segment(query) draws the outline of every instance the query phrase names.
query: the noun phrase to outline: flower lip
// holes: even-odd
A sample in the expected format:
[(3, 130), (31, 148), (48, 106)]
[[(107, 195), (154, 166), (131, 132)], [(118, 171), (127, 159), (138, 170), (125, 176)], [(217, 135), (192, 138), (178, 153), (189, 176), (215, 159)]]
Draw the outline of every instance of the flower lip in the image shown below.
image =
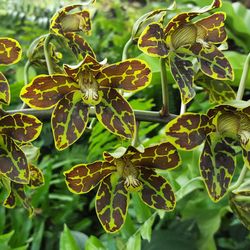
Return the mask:
[(82, 98), (83, 100), (86, 104), (95, 105), (99, 104), (102, 98), (101, 91), (99, 91), (99, 86), (91, 71), (86, 69), (81, 72), (79, 72), (78, 79), (79, 85), (83, 96)]

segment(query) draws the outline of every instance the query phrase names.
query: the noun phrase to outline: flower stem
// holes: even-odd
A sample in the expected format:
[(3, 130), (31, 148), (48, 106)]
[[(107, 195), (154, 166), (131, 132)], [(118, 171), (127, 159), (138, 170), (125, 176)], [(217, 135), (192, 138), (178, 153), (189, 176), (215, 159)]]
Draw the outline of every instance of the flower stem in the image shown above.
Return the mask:
[[(159, 112), (154, 111), (134, 110), (136, 120), (139, 121), (143, 121), (154, 122), (163, 123), (165, 124), (176, 117), (176, 115), (172, 114), (170, 114), (166, 117), (161, 117)], [(46, 120), (50, 119), (52, 111), (51, 109), (49, 110), (37, 110), (30, 108), (29, 109), (13, 110), (6, 111), (8, 112), (6, 113), (12, 114), (17, 112), (21, 112), (25, 114), (30, 114), (35, 116), (40, 119), (45, 120)], [(89, 112), (90, 117), (95, 117), (95, 109), (91, 107), (90, 110), (90, 114)]]
[(169, 112), (169, 96), (167, 82), (167, 74), (166, 70), (165, 59), (162, 59), (161, 57), (160, 62), (161, 77), (162, 93), (162, 108), (160, 112), (161, 116), (167, 116)]
[(185, 104), (181, 102), (180, 115), (184, 114), (186, 111), (186, 104)]
[[(28, 60), (25, 65), (24, 68), (24, 85), (27, 85), (29, 82), (29, 69), (31, 64), (29, 60)], [(23, 109), (27, 107), (27, 106), (24, 102), (21, 107), (21, 109)]]
[(53, 74), (54, 72), (52, 61), (50, 55), (50, 42), (52, 38), (52, 34), (48, 34), (46, 37), (44, 44), (44, 53), (46, 61), (48, 72), (49, 74)]
[(126, 43), (123, 49), (122, 58), (122, 60), (126, 60), (128, 57), (128, 51), (129, 47), (133, 44), (133, 40), (131, 36), (130, 38)]
[(137, 147), (139, 144), (139, 131), (140, 121), (136, 121), (136, 125), (135, 128), (136, 126), (134, 136), (131, 142), (131, 144), (133, 147)]
[(244, 180), (246, 174), (248, 170), (248, 167), (245, 165), (244, 165), (237, 180), (234, 184), (235, 185), (233, 185), (227, 190), (230, 192), (236, 189), (241, 185)]
[(245, 61), (242, 74), (239, 86), (238, 88), (236, 100), (241, 100), (243, 97), (244, 92), (245, 88), (248, 75), (250, 63), (250, 53), (249, 53)]

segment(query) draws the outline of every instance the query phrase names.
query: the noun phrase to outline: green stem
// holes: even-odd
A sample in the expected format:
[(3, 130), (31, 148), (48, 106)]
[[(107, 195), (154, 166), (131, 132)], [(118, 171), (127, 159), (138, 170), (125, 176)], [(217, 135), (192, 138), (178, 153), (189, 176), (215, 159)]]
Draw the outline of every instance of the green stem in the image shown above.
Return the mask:
[(167, 74), (165, 62), (165, 59), (162, 59), (161, 57), (160, 62), (161, 77), (162, 93), (162, 108), (160, 112), (162, 116), (167, 116), (169, 112), (169, 108), (168, 110), (169, 104), (169, 98), (167, 82)]
[(133, 44), (133, 40), (131, 36), (130, 38), (126, 43), (123, 49), (122, 58), (122, 60), (126, 60), (128, 57), (128, 51), (129, 47)]
[(241, 100), (243, 97), (244, 92), (246, 84), (248, 74), (249, 70), (250, 62), (250, 53), (249, 53), (245, 61), (242, 74), (239, 86), (238, 88), (236, 100)]
[(24, 68), (24, 85), (27, 85), (29, 82), (29, 69), (31, 65), (30, 61), (28, 60), (25, 65)]
[[(138, 110), (134, 110), (136, 120), (138, 121), (142, 121), (155, 122), (162, 123), (166, 124), (167, 123), (171, 120), (177, 117), (173, 114), (170, 114), (166, 117), (161, 117), (160, 113), (155, 111), (148, 111)], [(50, 119), (52, 112), (52, 110), (37, 110), (30, 108), (29, 109), (13, 110), (6, 111), (7, 113), (12, 114), (16, 113), (17, 112), (21, 112), (25, 114), (29, 114), (33, 115), (42, 120), (46, 120)], [(91, 107), (89, 111), (90, 118), (91, 117), (95, 117), (95, 108), (93, 107)]]
[(181, 102), (180, 115), (184, 114), (186, 111), (186, 104), (185, 104)]
[(140, 122), (138, 121), (136, 121), (136, 127), (135, 125), (136, 129), (135, 131), (134, 138), (132, 140), (131, 144), (133, 147), (137, 147), (139, 144), (139, 130)]
[(50, 75), (54, 73), (53, 65), (50, 55), (50, 42), (52, 38), (52, 34), (48, 34), (45, 40), (44, 45), (44, 53), (46, 61), (48, 72)]
[(244, 180), (246, 174), (248, 170), (248, 167), (245, 165), (244, 165), (238, 178), (235, 184), (231, 186), (228, 190), (230, 192), (236, 189), (241, 185)]

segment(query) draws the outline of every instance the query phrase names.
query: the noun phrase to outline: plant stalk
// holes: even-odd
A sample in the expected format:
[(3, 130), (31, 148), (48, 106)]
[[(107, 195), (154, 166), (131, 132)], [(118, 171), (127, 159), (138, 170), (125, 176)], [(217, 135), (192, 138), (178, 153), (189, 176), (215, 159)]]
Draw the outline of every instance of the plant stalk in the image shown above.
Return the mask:
[(237, 93), (236, 100), (240, 100), (244, 97), (243, 96), (245, 89), (247, 79), (249, 71), (250, 61), (250, 53), (249, 53), (245, 61), (242, 74), (240, 82)]
[(167, 116), (169, 113), (169, 96), (167, 82), (167, 74), (165, 62), (165, 59), (162, 59), (161, 57), (160, 62), (161, 77), (162, 95), (162, 108), (160, 112), (161, 116)]
[(54, 73), (53, 65), (50, 54), (50, 42), (52, 38), (52, 34), (48, 34), (46, 37), (44, 44), (44, 53), (47, 66), (48, 72), (50, 75)]
[[(162, 117), (159, 112), (155, 111), (148, 111), (138, 110), (134, 110), (136, 120), (138, 121), (142, 121), (155, 122), (167, 124), (170, 121), (176, 117), (176, 115), (172, 114), (170, 114), (166, 117)], [(47, 110), (37, 110), (30, 108), (26, 109), (13, 110), (5, 111), (10, 114), (18, 113), (21, 112), (25, 114), (28, 114), (33, 115), (42, 120), (49, 120), (51, 116), (52, 110), (53, 109)], [(89, 113), (90, 117), (95, 117), (95, 109), (94, 107), (90, 107)]]
[(245, 165), (244, 165), (236, 182), (237, 183), (233, 183), (235, 184), (231, 186), (228, 190), (230, 192), (236, 189), (241, 185), (244, 180), (246, 174), (248, 170), (247, 166)]
[(133, 40), (131, 36), (130, 38), (126, 43), (123, 49), (122, 57), (122, 61), (127, 59), (128, 57), (128, 51), (129, 47), (133, 44)]
[(25, 65), (24, 68), (24, 85), (27, 85), (29, 82), (29, 69), (31, 65), (30, 61), (28, 60)]

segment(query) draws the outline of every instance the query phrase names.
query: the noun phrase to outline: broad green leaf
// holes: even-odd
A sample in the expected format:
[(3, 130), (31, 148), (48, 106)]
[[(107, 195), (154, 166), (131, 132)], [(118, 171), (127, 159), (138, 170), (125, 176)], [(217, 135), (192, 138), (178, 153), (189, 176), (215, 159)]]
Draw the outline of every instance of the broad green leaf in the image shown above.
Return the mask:
[(232, 67), (227, 59), (221, 51), (215, 46), (211, 46), (207, 48), (203, 46), (200, 44), (196, 43), (190, 47), (190, 51), (196, 56), (199, 62), (202, 72), (212, 78), (222, 80), (233, 80), (234, 78), (234, 73)]
[(9, 84), (7, 80), (4, 75), (0, 72), (0, 103), (6, 104), (9, 105), (10, 101), (10, 89)]
[(20, 113), (14, 113), (16, 114), (11, 114), (3, 116), (0, 120), (0, 132), (1, 134), (5, 134), (15, 140), (19, 142), (29, 142), (35, 140), (40, 134), (42, 128), (42, 124), (40, 120), (38, 120), (35, 116), (31, 115), (28, 115)]
[(195, 95), (195, 90), (193, 89), (194, 75), (193, 65), (192, 62), (177, 54), (171, 54), (170, 63), (170, 68), (172, 75), (174, 79), (177, 83), (180, 91), (182, 102), (185, 104), (191, 101)]
[(143, 239), (148, 241), (149, 242), (150, 242), (152, 234), (152, 227), (155, 220), (156, 214), (155, 212), (154, 214), (147, 219), (143, 224), (140, 229), (140, 232)]
[(11, 180), (15, 182), (23, 184), (27, 184), (29, 181), (29, 173), (28, 166), (26, 158), (24, 154), (11, 138), (5, 135), (0, 135), (0, 172)]
[(145, 149), (143, 153), (137, 152), (135, 152), (131, 159), (132, 163), (136, 165), (141, 167), (161, 169), (170, 169), (178, 167), (180, 163), (180, 158), (176, 148), (171, 144), (171, 143), (167, 142), (158, 145), (146, 148)]
[(223, 198), (227, 191), (229, 187), (234, 173), (236, 161), (235, 163), (235, 154), (236, 154), (234, 150), (231, 146), (229, 142), (219, 136), (215, 133), (211, 133), (206, 139), (203, 151), (201, 155), (200, 162), (200, 171), (203, 178), (209, 195), (212, 200), (216, 202)]
[(114, 233), (118, 231), (124, 224), (127, 212), (129, 199), (129, 195), (124, 185), (124, 181), (116, 174), (112, 174), (105, 178), (101, 183), (98, 190), (96, 197), (96, 209), (97, 215), (103, 227), (107, 232)]
[(69, 229), (65, 223), (64, 225), (64, 229), (62, 233), (61, 232), (60, 241), (60, 250), (80, 250), (80, 248), (78, 247), (76, 242)]
[(137, 59), (129, 59), (118, 63), (112, 64), (106, 67), (101, 68), (101, 72), (97, 75), (97, 79), (100, 85), (104, 87), (117, 88), (122, 89), (128, 91), (133, 91), (142, 89), (146, 87), (151, 81), (152, 76), (151, 71), (148, 65), (144, 61)]
[(166, 58), (168, 55), (169, 51), (166, 44), (165, 37), (163, 30), (163, 27), (161, 23), (154, 22), (150, 24), (149, 24), (141, 34), (138, 41), (138, 45), (140, 50), (146, 54), (147, 54), (154, 57), (159, 57)]
[(14, 231), (10, 231), (9, 233), (1, 234), (0, 237), (0, 248), (4, 250), (11, 250), (11, 247), (9, 246), (9, 242), (12, 237), (14, 233)]
[(129, 238), (127, 244), (126, 250), (132, 250), (130, 249), (137, 250), (141, 250), (141, 237), (139, 232), (137, 233), (136, 233)]
[(139, 194), (143, 202), (147, 204), (149, 206), (155, 209), (162, 209), (168, 211), (170, 211), (174, 209), (176, 204), (175, 200), (175, 196), (173, 192), (172, 188), (168, 182), (162, 177), (150, 169), (145, 168), (141, 168), (141, 170), (138, 178), (143, 184), (142, 190)]
[(188, 23), (194, 18), (215, 8), (217, 8), (221, 7), (222, 3), (222, 1), (220, 0), (213, 0), (213, 2), (208, 6), (206, 6), (196, 11), (188, 12), (183, 12), (172, 18), (168, 23), (164, 30), (164, 33), (169, 35), (174, 32), (177, 28)]
[(88, 111), (89, 107), (85, 105), (82, 99), (82, 95), (80, 91), (74, 91), (65, 95), (57, 104), (52, 113), (51, 121), (51, 125), (56, 149), (61, 150), (65, 149), (71, 145), (80, 138), (84, 131), (87, 125), (88, 117)]
[(72, 5), (65, 7), (61, 9), (52, 17), (50, 26), (50, 30), (55, 33), (59, 35), (63, 35), (65, 33), (70, 32), (83, 31), (87, 34), (90, 32), (91, 28), (90, 15), (88, 10), (82, 9), (81, 11), (72, 13), (73, 10), (76, 9), (83, 8), (83, 5), (79, 4), (74, 4), (76, 5)]
[(102, 94), (103, 92), (103, 97), (100, 103), (96, 107), (96, 116), (98, 120), (102, 123), (104, 127), (114, 134), (127, 138), (133, 138), (135, 131), (135, 119), (134, 114), (132, 109), (128, 103), (115, 89), (109, 88), (101, 88)]
[(66, 178), (66, 183), (68, 187), (71, 192), (79, 194), (86, 193), (93, 189), (100, 181), (109, 175), (115, 170), (115, 166), (106, 162), (98, 161), (90, 164), (80, 164), (75, 166), (71, 169), (65, 172), (64, 173), (64, 174)]
[(40, 75), (33, 79), (31, 83), (23, 87), (20, 94), (21, 99), (31, 107), (37, 109), (49, 109), (53, 107), (63, 96), (72, 91), (79, 90), (79, 85), (71, 78), (65, 75), (59, 74), (54, 75)]
[(20, 44), (15, 40), (11, 38), (1, 37), (0, 38), (0, 65), (8, 65), (16, 63), (21, 59), (22, 51)]
[(236, 94), (233, 89), (232, 89), (228, 83), (221, 81), (220, 81), (206, 77), (201, 78), (203, 79), (199, 79), (196, 81), (195, 82), (203, 87), (208, 93), (209, 97), (209, 101), (212, 103), (218, 104), (222, 104), (230, 100), (234, 100), (236, 98)]
[(196, 114), (190, 113), (186, 113), (174, 119), (168, 123), (165, 130), (167, 135), (168, 141), (170, 142), (178, 148), (184, 149), (186, 150), (190, 150), (198, 146), (203, 143), (205, 139), (207, 134), (211, 132), (212, 128), (209, 127), (209, 120), (207, 116), (205, 115)]
[(96, 237), (92, 235), (91, 235), (86, 242), (85, 249), (86, 250), (106, 250), (106, 249), (103, 245), (101, 241)]
[(31, 164), (29, 164), (29, 169), (30, 177), (28, 185), (31, 188), (35, 188), (39, 187), (43, 185), (45, 181), (44, 178), (42, 171), (37, 167)]
[(202, 19), (196, 22), (195, 23), (195, 24), (199, 32), (199, 28), (201, 28), (205, 30), (206, 31), (205, 40), (209, 42), (216, 43), (222, 43), (227, 39), (227, 35), (225, 30), (224, 23), (226, 16), (227, 15), (223, 12), (217, 12), (207, 17)]

